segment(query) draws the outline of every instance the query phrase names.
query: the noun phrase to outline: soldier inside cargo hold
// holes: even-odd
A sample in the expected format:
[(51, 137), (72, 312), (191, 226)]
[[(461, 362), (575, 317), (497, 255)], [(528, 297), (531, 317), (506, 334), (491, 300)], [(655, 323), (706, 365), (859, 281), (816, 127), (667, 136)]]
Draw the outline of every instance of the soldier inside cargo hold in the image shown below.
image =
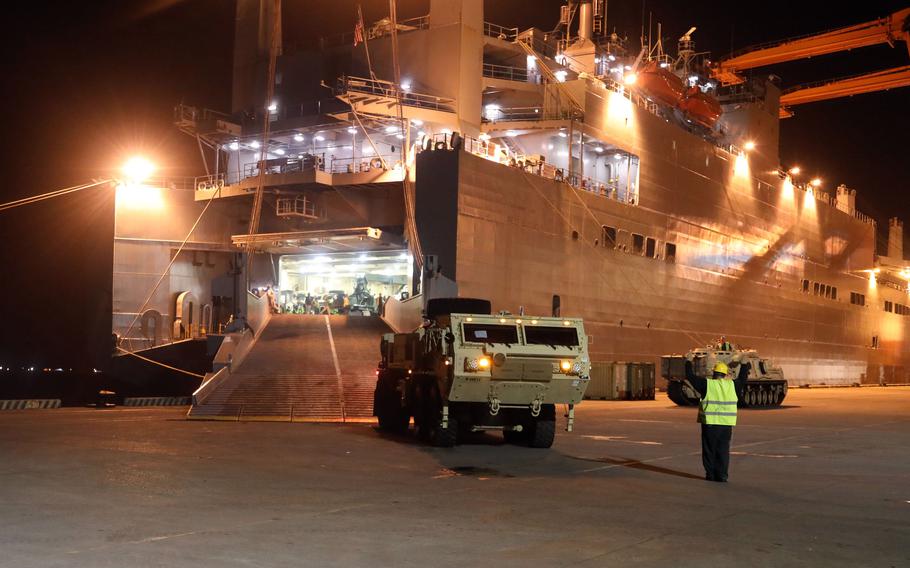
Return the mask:
[(698, 392), (700, 397), (698, 420), (701, 424), (702, 457), (706, 475), (706, 480), (718, 482), (727, 482), (732, 431), (736, 423), (738, 399), (733, 379), (729, 375), (729, 367), (724, 362), (717, 362), (713, 370), (713, 378), (694, 378), (689, 381)]

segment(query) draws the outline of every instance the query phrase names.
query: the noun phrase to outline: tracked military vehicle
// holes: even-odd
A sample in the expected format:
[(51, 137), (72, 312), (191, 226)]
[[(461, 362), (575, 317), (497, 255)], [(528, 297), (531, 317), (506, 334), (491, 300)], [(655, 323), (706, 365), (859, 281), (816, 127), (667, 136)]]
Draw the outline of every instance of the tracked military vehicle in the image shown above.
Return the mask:
[(452, 446), (466, 433), (501, 429), (507, 441), (539, 448), (549, 448), (554, 441), (556, 404), (567, 404), (567, 430), (571, 431), (574, 419), (574, 406), (581, 401), (588, 383), (590, 368), (585, 331), (581, 320), (572, 318), (518, 316), (506, 314), (491, 315), (490, 301), (459, 298), (429, 300), (426, 311), (427, 323), (413, 333), (385, 334), (381, 341), (381, 356), (374, 398), (374, 413), (382, 430), (404, 433), (413, 417), (419, 438), (438, 446)]
[(716, 362), (720, 361), (726, 363), (734, 377), (739, 402), (738, 406), (747, 408), (780, 406), (787, 394), (787, 383), (780, 368), (773, 366), (769, 360), (761, 358), (755, 350), (741, 348), (726, 341), (722, 340), (706, 347), (690, 350), (684, 355), (670, 355), (661, 358), (661, 374), (668, 382), (667, 390), (668, 396), (675, 404), (682, 406), (693, 406), (699, 404), (699, 396), (688, 380), (695, 377), (702, 378), (709, 377)]

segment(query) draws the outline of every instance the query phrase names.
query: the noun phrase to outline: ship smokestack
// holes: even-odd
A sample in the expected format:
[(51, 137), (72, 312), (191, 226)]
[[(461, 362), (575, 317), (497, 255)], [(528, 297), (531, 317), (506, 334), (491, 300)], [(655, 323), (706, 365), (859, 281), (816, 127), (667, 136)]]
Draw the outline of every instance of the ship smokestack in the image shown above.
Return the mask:
[(887, 250), (887, 256), (892, 259), (903, 260), (903, 223), (898, 218), (894, 217), (889, 219), (889, 226)]
[(578, 37), (583, 40), (591, 40), (593, 25), (593, 8), (592, 4), (589, 0), (588, 2), (582, 2), (579, 7), (579, 20)]

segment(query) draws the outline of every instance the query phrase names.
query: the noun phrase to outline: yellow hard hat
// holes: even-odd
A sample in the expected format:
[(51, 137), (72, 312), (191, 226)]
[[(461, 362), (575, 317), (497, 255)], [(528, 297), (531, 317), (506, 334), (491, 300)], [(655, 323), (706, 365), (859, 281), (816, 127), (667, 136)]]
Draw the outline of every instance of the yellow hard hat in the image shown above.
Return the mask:
[(713, 372), (718, 373), (722, 373), (723, 375), (727, 375), (729, 371), (728, 366), (724, 362), (718, 361), (713, 368)]

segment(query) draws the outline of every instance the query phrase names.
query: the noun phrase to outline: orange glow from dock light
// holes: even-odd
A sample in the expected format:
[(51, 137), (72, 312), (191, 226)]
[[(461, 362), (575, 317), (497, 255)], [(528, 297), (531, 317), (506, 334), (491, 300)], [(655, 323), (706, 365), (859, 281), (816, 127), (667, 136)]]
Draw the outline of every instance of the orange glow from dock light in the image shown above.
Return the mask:
[(791, 175), (797, 175), (801, 172), (801, 168), (798, 166), (793, 166), (795, 167), (791, 167), (788, 171)]
[(813, 209), (814, 210), (816, 206), (814, 193), (811, 189), (807, 189), (808, 190), (805, 192), (803, 204), (805, 210)]
[(747, 141), (744, 145), (744, 149), (747, 151), (751, 151), (755, 149), (756, 146), (754, 141)]
[(136, 183), (140, 183), (148, 179), (156, 169), (153, 163), (146, 158), (139, 156), (133, 156), (126, 161), (121, 170), (129, 182)]
[(748, 160), (745, 153), (740, 153), (736, 158), (734, 168), (734, 172), (735, 176), (740, 177), (749, 177), (750, 171)]
[(119, 184), (116, 189), (116, 202), (118, 206), (122, 206), (129, 209), (148, 210), (161, 210), (164, 206), (164, 200), (160, 188), (139, 184)]
[(635, 73), (630, 73), (625, 76), (623, 80), (626, 85), (633, 85), (636, 83), (637, 79), (637, 74)]
[(811, 180), (810, 185), (813, 187), (820, 187), (823, 181), (819, 178), (815, 178)]
[(795, 196), (794, 186), (790, 177), (789, 176), (784, 179), (782, 188), (782, 192), (783, 198), (787, 201), (792, 202)]

